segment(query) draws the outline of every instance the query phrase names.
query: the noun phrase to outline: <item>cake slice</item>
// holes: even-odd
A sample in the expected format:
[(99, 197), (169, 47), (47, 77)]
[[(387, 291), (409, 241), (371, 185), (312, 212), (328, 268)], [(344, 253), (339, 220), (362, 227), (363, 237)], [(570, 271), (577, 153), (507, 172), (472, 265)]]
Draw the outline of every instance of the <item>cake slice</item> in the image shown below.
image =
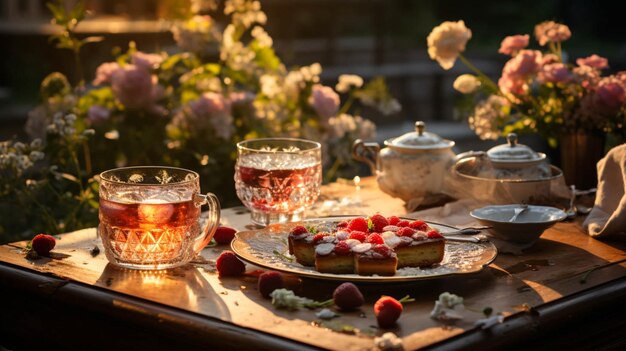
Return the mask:
[(344, 274), (349, 273), (353, 273), (355, 268), (353, 254), (345, 241), (342, 241), (336, 244), (332, 243), (323, 243), (316, 246), (315, 251), (315, 266), (317, 271), (323, 273)]
[(391, 276), (395, 275), (397, 267), (398, 260), (396, 255), (390, 247), (384, 244), (373, 245), (370, 249), (362, 253), (357, 253), (354, 258), (355, 264), (355, 272), (360, 275), (370, 275)]

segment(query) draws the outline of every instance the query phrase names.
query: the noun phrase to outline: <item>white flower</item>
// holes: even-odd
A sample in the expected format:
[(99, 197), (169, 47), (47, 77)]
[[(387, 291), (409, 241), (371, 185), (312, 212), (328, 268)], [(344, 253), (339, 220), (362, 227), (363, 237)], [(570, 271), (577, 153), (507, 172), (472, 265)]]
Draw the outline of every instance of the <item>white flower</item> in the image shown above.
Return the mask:
[(385, 99), (381, 101), (378, 105), (379, 112), (380, 111), (385, 115), (390, 115), (398, 112), (401, 111), (401, 106), (399, 102), (394, 98), (390, 98), (392, 99)]
[(445, 292), (439, 295), (439, 299), (435, 303), (434, 307), (430, 315), (431, 318), (443, 321), (448, 321), (462, 319), (461, 313), (464, 311), (463, 298), (457, 295)]
[(232, 21), (235, 25), (242, 26), (245, 28), (251, 27), (254, 23), (265, 24), (267, 20), (267, 16), (261, 9), (261, 5), (259, 1), (241, 0), (228, 0), (225, 2), (224, 13), (227, 15), (232, 15)]
[(277, 308), (285, 308), (291, 310), (296, 310), (302, 307), (306, 304), (312, 303), (314, 301), (309, 299), (295, 295), (293, 291), (286, 289), (276, 289), (269, 295), (272, 299), (272, 304)]
[(336, 117), (332, 117), (328, 120), (330, 133), (332, 137), (341, 138), (346, 134), (356, 130), (357, 127), (355, 119), (353, 116), (346, 114), (342, 114)]
[(490, 95), (487, 99), (480, 102), (476, 105), (472, 116), (470, 116), (468, 122), (470, 127), (481, 139), (485, 140), (489, 139), (496, 140), (500, 135), (500, 127), (508, 116), (509, 104), (505, 98), (497, 95)]
[(277, 96), (282, 90), (278, 82), (278, 76), (265, 74), (260, 77), (259, 82), (260, 80), (261, 90), (262, 94), (271, 99)]
[(337, 85), (335, 87), (337, 91), (341, 93), (345, 93), (354, 87), (355, 88), (359, 88), (363, 86), (364, 81), (360, 76), (356, 75), (345, 74), (339, 76)]
[(387, 332), (380, 337), (376, 337), (374, 340), (375, 345), (381, 350), (393, 350), (402, 349), (402, 340), (393, 333), (391, 332)]
[(481, 85), (480, 81), (476, 76), (469, 74), (463, 74), (456, 78), (453, 84), (454, 89), (464, 94), (469, 94), (475, 92)]
[(262, 47), (272, 47), (273, 43), (273, 40), (263, 28), (259, 26), (255, 26), (252, 30), (251, 33), (252, 37), (256, 39), (257, 43)]
[(463, 20), (456, 22), (447, 21), (436, 27), (432, 31), (427, 37), (428, 51), (430, 58), (435, 60), (440, 64), (443, 69), (447, 70), (453, 67), (456, 60), (460, 53), (464, 52), (467, 41), (472, 37), (471, 30), (466, 27)]
[(39, 151), (31, 151), (29, 155), (29, 158), (34, 162), (41, 160), (45, 157), (45, 154), (43, 152)]

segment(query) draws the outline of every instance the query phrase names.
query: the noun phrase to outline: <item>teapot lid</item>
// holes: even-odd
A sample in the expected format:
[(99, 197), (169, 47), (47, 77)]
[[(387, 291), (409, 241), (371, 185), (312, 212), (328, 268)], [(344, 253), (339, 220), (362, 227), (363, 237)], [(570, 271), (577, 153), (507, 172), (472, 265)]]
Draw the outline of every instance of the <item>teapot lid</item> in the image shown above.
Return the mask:
[(425, 132), (425, 124), (422, 120), (415, 123), (415, 131), (404, 134), (398, 137), (386, 140), (385, 145), (394, 147), (410, 149), (435, 149), (450, 148), (456, 144), (452, 141), (444, 139), (433, 133)]
[(526, 145), (518, 144), (518, 136), (514, 133), (509, 133), (507, 136), (507, 144), (498, 145), (488, 150), (487, 155), (492, 162), (501, 162), (508, 163), (512, 162), (517, 163), (533, 163), (541, 161), (547, 158), (545, 154), (536, 152)]

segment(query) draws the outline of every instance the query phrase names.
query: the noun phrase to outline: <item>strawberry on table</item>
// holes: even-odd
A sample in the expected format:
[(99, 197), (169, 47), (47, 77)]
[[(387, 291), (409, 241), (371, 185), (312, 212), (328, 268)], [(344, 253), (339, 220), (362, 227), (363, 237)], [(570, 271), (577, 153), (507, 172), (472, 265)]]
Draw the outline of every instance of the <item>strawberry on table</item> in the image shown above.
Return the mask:
[(374, 304), (374, 311), (379, 327), (383, 328), (387, 328), (393, 326), (400, 316), (403, 310), (401, 302), (392, 297), (388, 296), (383, 296)]
[(284, 280), (282, 274), (278, 272), (273, 271), (269, 271), (264, 273), (259, 276), (258, 285), (258, 289), (262, 296), (268, 298), (273, 291), (284, 287)]
[(347, 282), (343, 283), (336, 288), (333, 293), (333, 300), (336, 306), (345, 311), (353, 310), (361, 306), (364, 302), (364, 298), (357, 286), (352, 283)]
[(216, 266), (219, 276), (237, 276), (242, 275), (245, 271), (245, 264), (241, 261), (238, 258), (232, 251), (224, 251), (219, 256), (216, 261)]
[(50, 235), (46, 234), (38, 234), (32, 239), (31, 244), (32, 248), (38, 255), (43, 256), (48, 256), (51, 250), (55, 247), (56, 241), (54, 237)]
[(221, 226), (217, 228), (213, 238), (217, 243), (218, 244), (222, 245), (226, 244), (230, 244), (231, 242), (234, 238), (237, 231), (236, 229), (224, 226)]

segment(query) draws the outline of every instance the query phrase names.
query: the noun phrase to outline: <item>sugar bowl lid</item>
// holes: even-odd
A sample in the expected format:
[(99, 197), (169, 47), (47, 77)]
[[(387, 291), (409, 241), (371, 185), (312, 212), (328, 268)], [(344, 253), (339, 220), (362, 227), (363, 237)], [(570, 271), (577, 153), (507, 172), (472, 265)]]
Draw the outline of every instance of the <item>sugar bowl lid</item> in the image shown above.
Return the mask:
[(526, 145), (518, 144), (518, 136), (514, 133), (509, 133), (507, 136), (507, 144), (498, 145), (488, 150), (487, 155), (492, 162), (497, 163), (533, 164), (541, 162), (545, 160), (546, 156), (545, 154), (536, 152)]
[(450, 148), (454, 146), (455, 142), (442, 138), (436, 134), (425, 131), (426, 127), (424, 121), (417, 121), (415, 124), (415, 132), (409, 132), (398, 137), (389, 139), (383, 143), (388, 146), (404, 149), (417, 149), (421, 150), (440, 149)]

